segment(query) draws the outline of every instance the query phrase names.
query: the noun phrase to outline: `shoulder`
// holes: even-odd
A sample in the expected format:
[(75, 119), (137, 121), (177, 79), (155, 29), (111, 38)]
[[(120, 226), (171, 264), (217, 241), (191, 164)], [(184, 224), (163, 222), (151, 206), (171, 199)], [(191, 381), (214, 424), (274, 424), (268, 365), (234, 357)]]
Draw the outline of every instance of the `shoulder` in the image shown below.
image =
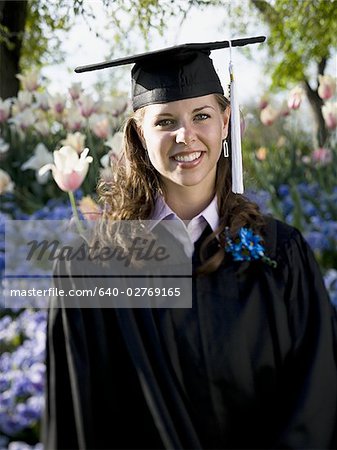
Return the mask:
[(301, 233), (298, 229), (271, 217), (266, 217), (266, 223), (263, 236), (267, 256), (276, 261), (278, 268), (288, 280), (300, 282), (306, 279), (306, 283), (311, 284), (315, 279), (320, 286), (320, 289), (325, 290), (321, 269), (311, 248)]
[(284, 280), (290, 289), (288, 293), (290, 298), (294, 293), (298, 296), (299, 290), (306, 293), (308, 298), (316, 294), (320, 297), (324, 297), (328, 298), (323, 279), (322, 273), (315, 256), (311, 248), (304, 238), (299, 230), (293, 227), (271, 217), (267, 217), (265, 229), (265, 242), (266, 252), (270, 254), (272, 258), (276, 260), (278, 265), (278, 271), (283, 274)]
[(301, 232), (296, 228), (285, 223), (270, 216), (265, 216), (265, 225), (262, 231), (262, 233), (266, 249), (269, 256), (279, 261), (287, 258), (288, 254), (296, 249), (300, 250), (300, 249), (311, 252), (311, 251)]

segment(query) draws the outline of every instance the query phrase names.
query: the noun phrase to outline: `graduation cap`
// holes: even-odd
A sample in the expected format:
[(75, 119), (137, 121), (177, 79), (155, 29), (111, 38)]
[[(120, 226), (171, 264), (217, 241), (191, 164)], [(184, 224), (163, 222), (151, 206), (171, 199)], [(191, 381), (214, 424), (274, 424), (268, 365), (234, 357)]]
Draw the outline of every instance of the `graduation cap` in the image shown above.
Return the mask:
[[(97, 70), (129, 64), (134, 64), (131, 72), (132, 84), (132, 103), (134, 111), (140, 108), (151, 104), (168, 102), (218, 93), (224, 94), (218, 75), (209, 56), (212, 50), (216, 50), (226, 48), (239, 47), (251, 44), (265, 42), (265, 36), (203, 43), (192, 43), (179, 45), (159, 50), (99, 63), (78, 67), (74, 71), (78, 73)], [(230, 72), (231, 86), (230, 91), (231, 113), (231, 137), (233, 193), (243, 193), (242, 161), (241, 150), (240, 121), (239, 107), (236, 100), (234, 76), (232, 63), (230, 61)]]

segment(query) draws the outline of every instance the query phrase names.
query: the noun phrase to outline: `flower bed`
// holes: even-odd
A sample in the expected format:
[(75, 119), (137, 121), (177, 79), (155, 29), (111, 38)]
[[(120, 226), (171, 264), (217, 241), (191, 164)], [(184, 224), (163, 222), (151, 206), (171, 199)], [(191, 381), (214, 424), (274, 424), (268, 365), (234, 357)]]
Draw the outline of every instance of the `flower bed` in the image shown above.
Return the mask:
[[(43, 449), (39, 443), (40, 433), (40, 423), (44, 407), (45, 352), (47, 310), (22, 309), (16, 310), (3, 308), (4, 305), (0, 303), (0, 423), (0, 449), (6, 448), (13, 450)], [(50, 200), (45, 207), (30, 215), (25, 214), (13, 207), (11, 195), (6, 197), (4, 203), (8, 207), (12, 206), (12, 215), (15, 219), (26, 220), (58, 220), (71, 217), (71, 207), (55, 200)], [(5, 220), (11, 218), (7, 213), (0, 213), (0, 276), (4, 268), (4, 242)], [(82, 196), (79, 192), (77, 197)]]

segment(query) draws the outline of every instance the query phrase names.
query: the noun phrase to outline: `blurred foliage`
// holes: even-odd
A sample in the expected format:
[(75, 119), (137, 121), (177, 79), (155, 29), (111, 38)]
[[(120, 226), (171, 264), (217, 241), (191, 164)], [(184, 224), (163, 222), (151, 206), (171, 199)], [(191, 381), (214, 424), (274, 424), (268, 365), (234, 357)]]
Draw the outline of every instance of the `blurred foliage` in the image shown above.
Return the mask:
[[(58, 31), (68, 31), (74, 23), (76, 16), (82, 16), (90, 29), (103, 39), (125, 47), (131, 46), (130, 34), (135, 30), (142, 35), (145, 43), (150, 44), (153, 30), (163, 35), (168, 21), (172, 17), (176, 17), (178, 30), (192, 8), (220, 7), (232, 19), (233, 31), (247, 32), (247, 25), (261, 20), (270, 28), (267, 44), (272, 59), (269, 63), (273, 65), (273, 86), (285, 87), (289, 82), (298, 82), (308, 76), (309, 62), (319, 62), (332, 56), (337, 43), (337, 0), (249, 0), (240, 3), (223, 0), (99, 0), (92, 1), (84, 0), (59, 0), (52, 2), (48, 0), (28, 0), (28, 12), (24, 35), (21, 65), (22, 70), (30, 67), (33, 59), (38, 66), (62, 59), (61, 46), (62, 36)], [(99, 13), (102, 9), (110, 19), (107, 30), (97, 25)], [(10, 45), (10, 35), (2, 28), (0, 39)]]
[[(179, 30), (179, 24), (184, 21), (192, 7), (204, 8), (208, 6), (214, 6), (222, 4), (221, 0), (161, 0), (97, 0), (93, 1), (85, 0), (58, 0), (51, 2), (47, 0), (28, 0), (27, 17), (23, 37), (23, 44), (21, 53), (20, 64), (21, 71), (29, 69), (33, 60), (36, 67), (59, 62), (63, 59), (62, 47), (63, 31), (68, 32), (74, 24), (77, 16), (81, 16), (90, 31), (94, 32), (101, 39), (122, 49), (129, 51), (135, 43), (139, 42), (139, 35), (142, 35), (142, 48), (150, 43), (153, 32), (163, 35), (167, 23), (170, 17), (177, 17), (180, 21), (177, 26)], [(10, 49), (13, 45), (10, 30), (0, 24), (0, 43), (4, 43)], [(99, 19), (103, 10), (108, 19), (106, 28), (103, 28)], [(136, 39), (129, 39), (133, 34)]]
[(61, 44), (63, 36), (58, 32), (59, 30), (68, 31), (73, 23), (73, 18), (71, 12), (71, 2), (60, 0), (57, 6), (50, 1), (40, 0), (29, 0), (27, 17), (24, 34), (23, 44), (20, 62), (21, 71), (31, 68), (33, 60), (35, 66), (40, 67), (47, 64), (61, 62), (63, 57), (61, 49)]
[(284, 88), (293, 83), (310, 80), (314, 69), (313, 65), (321, 65), (320, 73), (324, 72), (326, 60), (336, 55), (337, 35), (337, 0), (250, 0), (237, 5), (231, 9), (232, 27), (242, 33), (244, 30), (251, 29), (262, 21), (267, 27), (268, 38), (266, 44), (269, 55), (268, 65), (272, 75), (272, 88)]
[[(97, 36), (113, 45), (112, 52), (116, 46), (128, 51), (139, 42), (139, 36), (142, 35), (142, 49), (150, 43), (155, 31), (163, 36), (170, 18), (177, 18), (176, 25), (177, 33), (192, 8), (202, 9), (217, 6), (232, 23), (230, 33), (246, 33), (250, 29), (249, 25), (266, 24), (268, 39), (264, 48), (268, 48), (269, 54), (268, 64), (272, 74), (273, 87), (285, 87), (290, 83), (302, 81), (310, 78), (313, 63), (321, 64), (320, 71), (324, 72), (325, 61), (334, 55), (337, 42), (337, 0), (248, 0), (239, 3), (226, 0), (111, 0), (59, 0), (52, 2), (48, 0), (28, 0), (28, 14), (24, 33), (23, 46), (20, 65), (22, 70), (29, 68), (33, 59), (37, 67), (62, 60), (61, 42), (64, 37), (60, 31), (68, 31), (74, 25), (76, 16), (81, 16), (90, 30), (95, 32)], [(99, 16), (103, 11), (109, 19), (107, 27), (103, 28)], [(2, 29), (0, 39), (10, 45), (10, 35)]]

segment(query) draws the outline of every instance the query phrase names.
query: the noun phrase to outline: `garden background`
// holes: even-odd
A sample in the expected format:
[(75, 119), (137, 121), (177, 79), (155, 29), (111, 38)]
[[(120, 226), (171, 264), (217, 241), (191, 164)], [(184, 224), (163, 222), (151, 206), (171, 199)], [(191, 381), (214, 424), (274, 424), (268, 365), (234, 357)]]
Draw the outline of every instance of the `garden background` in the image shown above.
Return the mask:
[[(300, 229), (317, 255), (332, 302), (337, 306), (337, 112), (336, 86), (337, 2), (333, 0), (164, 0), (96, 0), (29, 0), (25, 1), (0, 1), (0, 235), (0, 274), (4, 274), (4, 228), (9, 219), (32, 220), (72, 218), (75, 202), (82, 221), (95, 220), (100, 210), (95, 193), (98, 176), (111, 177), (110, 162), (118, 156), (121, 146), (121, 127), (130, 110), (127, 90), (129, 81), (128, 70), (121, 69), (85, 76), (73, 75), (74, 66), (185, 42), (220, 40), (247, 36), (268, 35), (267, 43), (252, 49), (238, 49), (233, 55), (238, 81), (242, 123), (246, 194), (255, 200), (263, 210)], [(44, 405), (46, 311), (35, 308), (5, 308), (1, 296), (0, 306), (0, 449), (40, 448), (39, 437), (40, 421)], [(221, 79), (226, 83), (228, 54), (213, 57)], [(74, 170), (78, 172), (75, 184), (68, 176)], [(51, 172), (40, 168), (48, 164), (56, 164)], [(1, 291), (7, 282), (2, 278)]]

